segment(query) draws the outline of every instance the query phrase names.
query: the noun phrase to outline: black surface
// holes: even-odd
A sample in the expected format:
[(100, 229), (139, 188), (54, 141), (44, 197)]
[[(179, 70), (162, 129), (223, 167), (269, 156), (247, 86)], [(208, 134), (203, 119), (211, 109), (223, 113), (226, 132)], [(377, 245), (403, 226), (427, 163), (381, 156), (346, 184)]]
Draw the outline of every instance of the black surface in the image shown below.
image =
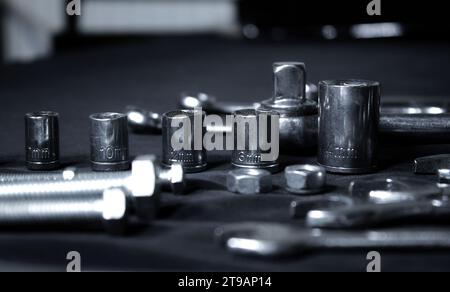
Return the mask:
[[(93, 48), (88, 46), (62, 51), (51, 59), (28, 65), (9, 66), (1, 69), (0, 90), (2, 114), (0, 118), (1, 170), (24, 170), (23, 115), (27, 112), (42, 110), (57, 110), (61, 116), (61, 156), (64, 163), (89, 168), (89, 114), (102, 111), (121, 111), (128, 104), (142, 105), (158, 113), (175, 109), (179, 92), (187, 90), (200, 90), (214, 94), (223, 100), (256, 101), (268, 98), (272, 93), (271, 62), (293, 60), (306, 61), (310, 81), (340, 78), (362, 78), (382, 81), (385, 94), (444, 95), (450, 92), (450, 82), (447, 69), (450, 65), (449, 43), (362, 42), (358, 43), (253, 43), (212, 38), (169, 38), (140, 40)], [(81, 252), (83, 270), (115, 270), (278, 271), (366, 271), (366, 251), (315, 253), (300, 258), (277, 261), (242, 258), (226, 254), (213, 241), (213, 229), (223, 223), (247, 221), (266, 221), (289, 222), (288, 205), (295, 197), (278, 190), (272, 194), (260, 196), (239, 196), (223, 191), (224, 170), (231, 168), (226, 154), (210, 154), (212, 168), (208, 172), (191, 176), (203, 189), (194, 191), (185, 196), (164, 195), (159, 218), (150, 228), (124, 238), (115, 238), (101, 234), (81, 232), (4, 231), (0, 233), (0, 270), (66, 270), (66, 253), (72, 250)], [(387, 252), (382, 252), (382, 270), (431, 271), (450, 270), (450, 252)], [(411, 175), (412, 159), (418, 156), (449, 152), (450, 146), (417, 146), (396, 144), (398, 146), (382, 147), (382, 173)], [(131, 135), (131, 154), (161, 153), (161, 136)], [(282, 156), (282, 163), (315, 162), (313, 155), (299, 152), (296, 156)], [(330, 185), (343, 189), (354, 177), (330, 176)], [(208, 189), (197, 179), (209, 179)], [(281, 173), (275, 179), (280, 182)]]

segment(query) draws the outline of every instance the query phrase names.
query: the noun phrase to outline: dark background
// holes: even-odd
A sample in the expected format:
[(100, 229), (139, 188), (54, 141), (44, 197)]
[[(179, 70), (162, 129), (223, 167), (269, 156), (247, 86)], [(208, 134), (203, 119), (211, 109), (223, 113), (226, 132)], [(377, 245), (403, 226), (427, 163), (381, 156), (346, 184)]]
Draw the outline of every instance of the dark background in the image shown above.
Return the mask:
[[(317, 4), (322, 2), (302, 2), (294, 7), (280, 0), (273, 3), (241, 1), (239, 5), (239, 23), (243, 26), (250, 23), (258, 27), (260, 32), (255, 40), (246, 39), (239, 34), (231, 37), (216, 34), (174, 35), (95, 35), (86, 36), (76, 31), (77, 18), (71, 18), (67, 29), (56, 36), (54, 53), (47, 58), (27, 63), (7, 63), (0, 68), (0, 93), (2, 113), (0, 117), (0, 171), (24, 171), (23, 115), (31, 110), (57, 110), (61, 116), (61, 155), (64, 163), (82, 168), (89, 168), (89, 146), (88, 117), (91, 113), (103, 111), (122, 111), (126, 105), (135, 104), (160, 113), (176, 109), (179, 92), (188, 90), (209, 92), (227, 101), (259, 101), (272, 95), (271, 63), (275, 61), (286, 60), (304, 61), (307, 65), (310, 82), (326, 79), (361, 78), (381, 81), (384, 95), (439, 96), (443, 101), (450, 94), (448, 25), (438, 16), (432, 21), (422, 21), (419, 15), (441, 14), (441, 6), (413, 4), (407, 7), (417, 7), (410, 14), (382, 0), (385, 15), (380, 21), (401, 21), (408, 29), (403, 37), (384, 39), (356, 40), (345, 33), (352, 24), (374, 22), (375, 18), (365, 16), (365, 6), (358, 5), (349, 10), (335, 4), (330, 6)], [(273, 193), (259, 196), (238, 196), (225, 191), (223, 185), (225, 174), (230, 167), (226, 153), (211, 153), (211, 168), (205, 173), (190, 175), (190, 179), (213, 181), (184, 196), (164, 195), (158, 219), (148, 228), (123, 238), (116, 238), (96, 232), (19, 231), (0, 232), (0, 270), (49, 270), (64, 271), (66, 266), (65, 256), (71, 249), (81, 253), (83, 270), (219, 271), (365, 271), (367, 250), (348, 252), (322, 252), (284, 260), (263, 260), (237, 257), (225, 253), (213, 240), (213, 229), (225, 223), (252, 221), (300, 223), (291, 221), (288, 212), (289, 203), (296, 198), (277, 188)], [(450, 253), (443, 251), (419, 251), (389, 252), (382, 252), (382, 270), (387, 271), (435, 271), (450, 270)], [(449, 145), (429, 145), (398, 144), (381, 147), (381, 173), (386, 174), (412, 175), (412, 161), (415, 157), (448, 152)], [(156, 135), (132, 135), (130, 139), (132, 154), (161, 153), (161, 137)], [(282, 164), (315, 162), (315, 155), (299, 151), (295, 156), (281, 156)], [(323, 25), (332, 23), (345, 36), (332, 41), (323, 39), (320, 32)], [(355, 177), (330, 175), (330, 184), (343, 191)], [(276, 184), (281, 184), (282, 173), (274, 177)]]

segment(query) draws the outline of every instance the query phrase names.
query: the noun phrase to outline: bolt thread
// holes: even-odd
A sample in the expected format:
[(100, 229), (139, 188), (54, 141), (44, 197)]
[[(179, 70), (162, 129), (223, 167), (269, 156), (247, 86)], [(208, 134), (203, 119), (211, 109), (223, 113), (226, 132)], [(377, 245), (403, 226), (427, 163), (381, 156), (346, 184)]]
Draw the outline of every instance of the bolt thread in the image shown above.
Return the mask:
[(102, 222), (104, 205), (102, 196), (92, 195), (90, 197), (70, 198), (65, 197), (53, 198), (40, 198), (24, 196), (19, 199), (0, 199), (0, 225), (4, 226), (15, 225), (38, 225), (42, 224), (49, 225), (63, 225), (86, 224), (97, 224)]
[[(49, 196), (75, 195), (79, 196), (100, 194), (105, 190), (111, 188), (121, 187), (125, 186), (127, 180), (130, 176), (132, 172), (122, 172), (100, 173), (93, 172), (91, 173), (77, 173), (72, 179), (65, 179), (62, 174), (54, 174), (49, 177), (43, 174), (23, 174), (15, 175), (11, 174), (7, 175), (9, 182), (0, 184), (0, 198), (21, 198), (29, 196), (38, 196), (42, 197)], [(39, 179), (43, 176), (43, 180)]]
[(36, 174), (22, 173), (6, 172), (2, 171), (0, 175), (0, 183), (4, 184), (5, 183), (25, 182), (28, 181), (52, 181), (63, 180), (64, 178), (62, 173), (38, 173)]

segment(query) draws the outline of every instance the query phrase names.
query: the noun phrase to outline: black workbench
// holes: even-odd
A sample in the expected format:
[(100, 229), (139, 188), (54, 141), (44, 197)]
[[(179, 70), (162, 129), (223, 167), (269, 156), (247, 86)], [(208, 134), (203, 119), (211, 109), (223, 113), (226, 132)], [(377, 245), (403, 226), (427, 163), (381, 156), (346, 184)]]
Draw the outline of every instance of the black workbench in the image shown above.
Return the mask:
[[(204, 91), (230, 101), (257, 101), (271, 97), (272, 90), (271, 64), (275, 61), (293, 60), (306, 62), (310, 81), (316, 82), (323, 79), (362, 78), (382, 81), (384, 94), (445, 95), (450, 94), (450, 43), (405, 42), (393, 41), (265, 43), (207, 37), (187, 38), (150, 38), (116, 42), (101, 46), (84, 45), (58, 50), (55, 56), (47, 60), (25, 65), (10, 65), (0, 69), (0, 96), (2, 113), (0, 117), (0, 170), (24, 171), (24, 127), (23, 116), (26, 112), (40, 110), (57, 110), (61, 116), (61, 153), (64, 164), (89, 168), (89, 114), (104, 111), (122, 111), (127, 104), (139, 105), (157, 112), (169, 111), (177, 107), (178, 94), (184, 90)], [(291, 222), (288, 212), (289, 203), (295, 196), (285, 194), (280, 190), (262, 196), (239, 196), (227, 192), (222, 188), (225, 170), (230, 169), (227, 153), (210, 153), (211, 167), (206, 173), (194, 175), (190, 178), (210, 179), (214, 183), (181, 197), (164, 193), (158, 220), (150, 227), (123, 238), (116, 238), (97, 232), (23, 231), (0, 231), (0, 270), (49, 270), (64, 271), (66, 267), (66, 254), (73, 250), (81, 253), (83, 270), (219, 271), (365, 271), (367, 250), (347, 252), (327, 252), (310, 254), (303, 257), (281, 260), (265, 260), (237, 257), (226, 253), (213, 241), (213, 229), (224, 223), (248, 221)], [(385, 252), (381, 253), (383, 271), (433, 271), (450, 270), (450, 252), (441, 251), (417, 252)], [(397, 145), (381, 148), (382, 173), (413, 175), (411, 171), (412, 159), (417, 156), (450, 152), (450, 145)], [(132, 135), (130, 139), (132, 155), (152, 153), (161, 155), (161, 137), (156, 135)], [(282, 162), (297, 163), (314, 162), (314, 155), (298, 151), (295, 156), (282, 156)], [(355, 177), (341, 176), (330, 176), (330, 184), (342, 189)], [(277, 174), (276, 181), (281, 181), (281, 174)]]

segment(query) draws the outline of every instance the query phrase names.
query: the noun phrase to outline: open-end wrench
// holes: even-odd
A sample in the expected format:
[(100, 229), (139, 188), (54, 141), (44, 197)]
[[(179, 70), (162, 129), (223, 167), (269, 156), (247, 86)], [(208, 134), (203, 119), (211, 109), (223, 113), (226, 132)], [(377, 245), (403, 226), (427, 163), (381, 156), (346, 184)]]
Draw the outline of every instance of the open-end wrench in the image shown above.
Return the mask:
[(447, 198), (442, 189), (435, 183), (421, 179), (405, 177), (377, 177), (369, 179), (361, 179), (350, 183), (349, 194), (337, 194), (300, 198), (292, 202), (290, 210), (292, 217), (306, 219), (306, 226), (313, 228), (327, 228), (342, 229), (366, 227), (372, 227), (376, 225), (393, 221), (415, 218), (435, 218), (450, 217), (450, 205)]
[(246, 255), (269, 257), (276, 257), (298, 255), (309, 251), (322, 250), (365, 249), (450, 249), (450, 229), (425, 228), (417, 229), (394, 229), (359, 231), (342, 231), (298, 228), (290, 225), (263, 223), (238, 223), (219, 227), (215, 231), (215, 238), (225, 249), (232, 253)]
[(439, 155), (436, 155), (424, 157), (416, 158), (414, 161), (414, 173), (419, 174), (437, 174), (439, 169), (449, 169), (450, 167), (450, 154), (443, 154)]

